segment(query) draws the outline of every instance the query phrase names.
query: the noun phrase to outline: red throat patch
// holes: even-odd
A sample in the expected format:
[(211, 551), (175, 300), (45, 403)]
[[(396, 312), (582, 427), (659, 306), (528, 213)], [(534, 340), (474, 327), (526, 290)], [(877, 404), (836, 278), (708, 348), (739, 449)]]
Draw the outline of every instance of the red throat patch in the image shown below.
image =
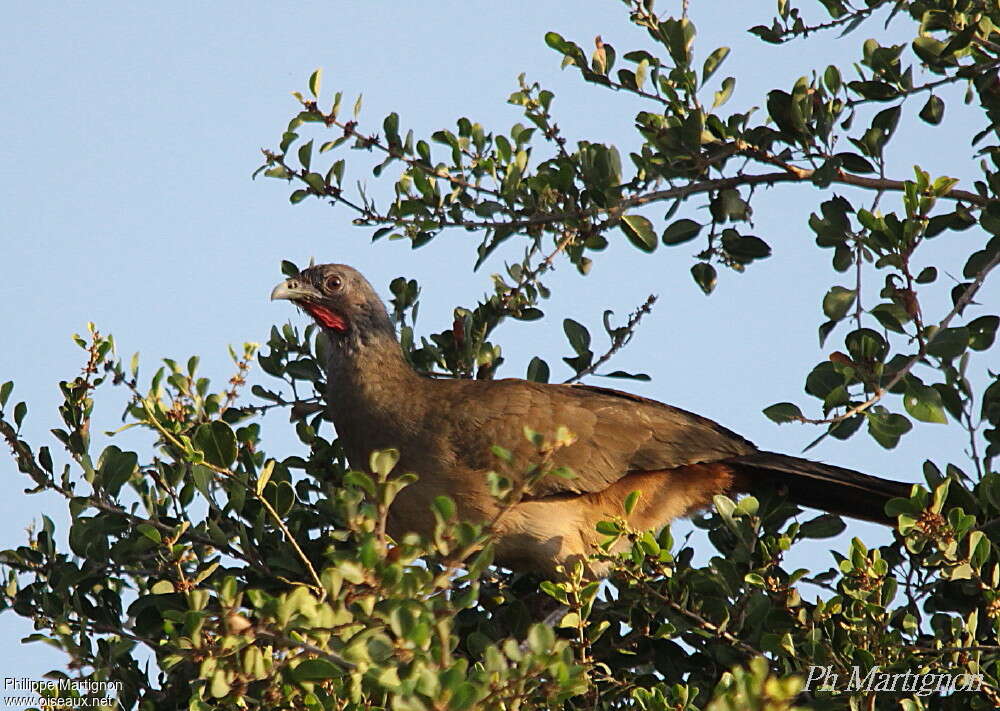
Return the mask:
[(346, 332), (348, 328), (347, 322), (343, 317), (320, 305), (308, 302), (300, 302), (301, 306), (305, 310), (320, 324), (326, 328), (342, 333)]

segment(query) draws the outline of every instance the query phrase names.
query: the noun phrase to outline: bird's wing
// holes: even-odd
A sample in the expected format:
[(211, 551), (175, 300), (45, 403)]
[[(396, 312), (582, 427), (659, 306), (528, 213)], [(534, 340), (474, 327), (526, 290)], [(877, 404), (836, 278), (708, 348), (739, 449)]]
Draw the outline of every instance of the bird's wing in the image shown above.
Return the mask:
[(461, 426), (452, 431), (456, 456), (465, 459), (471, 469), (496, 468), (497, 463), (482, 461), (491, 444), (501, 445), (514, 453), (514, 471), (537, 462), (538, 456), (523, 434), (524, 426), (551, 437), (562, 424), (577, 438), (572, 445), (557, 450), (551, 459), (553, 465), (569, 467), (575, 476), (571, 480), (552, 475), (544, 478), (531, 489), (533, 497), (602, 491), (630, 472), (670, 469), (689, 464), (716, 461), (757, 451), (752, 443), (708, 419), (662, 403), (615, 390), (595, 387), (543, 384), (511, 379), (495, 381), (464, 381), (458, 393), (466, 414), (460, 418)]

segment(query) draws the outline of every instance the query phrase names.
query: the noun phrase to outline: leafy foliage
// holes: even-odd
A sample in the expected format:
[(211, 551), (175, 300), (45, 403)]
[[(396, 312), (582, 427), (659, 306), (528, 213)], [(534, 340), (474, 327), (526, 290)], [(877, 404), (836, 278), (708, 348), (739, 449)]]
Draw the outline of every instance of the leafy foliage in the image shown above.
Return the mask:
[[(299, 108), (259, 172), (292, 184), (291, 203), (316, 198), (347, 209), (372, 238), (408, 241), (415, 249), (453, 228), (480, 233), (475, 268), (511, 239), (524, 244), (524, 257), (494, 277), (494, 292), (472, 307), (456, 307), (450, 330), (418, 336), (419, 284), (401, 276), (388, 286), (404, 352), (419, 371), (490, 378), (504, 361), (495, 333), (504, 320), (542, 321), (547, 272), (566, 259), (583, 275), (611, 240), (624, 240), (645, 253), (699, 243), (690, 274), (707, 295), (728, 272), (740, 273), (781, 250), (751, 231), (756, 186), (812, 185), (817, 204), (808, 221), (818, 247), (830, 251), (834, 282), (819, 306), (821, 346), (844, 324), (843, 346), (805, 374), (805, 392), (819, 403), (779, 402), (763, 412), (776, 423), (813, 423), (840, 440), (866, 432), (889, 449), (921, 423), (962, 427), (969, 435), (969, 470), (927, 463), (912, 496), (889, 503), (898, 531), (894, 544), (871, 550), (857, 538), (828, 571), (787, 570), (783, 558), (794, 544), (839, 534), (844, 523), (827, 514), (799, 523), (796, 509), (771, 495), (716, 501), (715, 511), (700, 521), (716, 551), (705, 566), (692, 565), (693, 551), (669, 534), (630, 530), (623, 517), (601, 523), (610, 586), (587, 579), (580, 568), (543, 583), (491, 567), (491, 522), (461, 522), (447, 497), (434, 502), (435, 535), (393, 541), (384, 533), (387, 508), (412, 477), (396, 470), (393, 451), (374, 452), (367, 471), (349, 471), (338, 440), (324, 436), (325, 340), (310, 328), (275, 327), (263, 352), (251, 343), (232, 355), (236, 371), (225, 390), (213, 392), (193, 356), (184, 366), (169, 359), (142, 385), (136, 357), (126, 367), (111, 339), (90, 328), (82, 374), (62, 383), (61, 427), (52, 431), (68, 458), (59, 469), (52, 451), (22, 439), (28, 404), (12, 399), (13, 383), (0, 384), (0, 432), (32, 489), (62, 495), (73, 521), (64, 538), (47, 517), (22, 546), (3, 552), (3, 606), (35, 621), (36, 635), (69, 654), (68, 675), (121, 682), (123, 708), (465, 709), (494, 708), (788, 709), (793, 708), (994, 708), (1000, 701), (1000, 564), (995, 523), (1000, 519), (1000, 375), (977, 364), (977, 354), (992, 350), (1000, 320), (974, 299), (1000, 258), (1000, 152), (993, 129), (999, 113), (1000, 12), (990, 3), (872, 0), (859, 10), (837, 0), (820, 2), (830, 20), (812, 25), (786, 0), (771, 23), (750, 29), (764, 42), (803, 41), (814, 32), (872, 25), (878, 12), (914, 23), (913, 43), (886, 46), (867, 38), (854, 58), (857, 80), (835, 65), (760, 97), (765, 111), (722, 113), (735, 88), (725, 47), (697, 56), (691, 20), (654, 14), (650, 0), (625, 1), (630, 21), (648, 36), (647, 46), (621, 53), (598, 37), (589, 57), (578, 44), (551, 31), (544, 40), (586, 83), (639, 97), (647, 107), (632, 118), (642, 146), (624, 158), (615, 146), (583, 141), (571, 147), (558, 129), (552, 92), (522, 77), (508, 102), (522, 108), (525, 122), (499, 132), (466, 118), (423, 139), (402, 129), (396, 113), (363, 131), (360, 97), (345, 119), (341, 93), (321, 100), (322, 75), (314, 72)], [(888, 157), (898, 124), (912, 115), (934, 127), (948, 126), (944, 87), (964, 84), (984, 115), (985, 128), (971, 138), (983, 161), (969, 191), (915, 166), (912, 177), (891, 178)], [(983, 691), (928, 699), (920, 690), (838, 693), (803, 688), (813, 666), (982, 675)], [(605, 312), (603, 353), (585, 325), (566, 318), (568, 382), (595, 374), (627, 343), (655, 300), (652, 296), (619, 325)], [(92, 449), (90, 427), (98, 389), (124, 392), (126, 426), (145, 436), (144, 447)], [(936, 266), (920, 267), (925, 243), (964, 231), (962, 280), (943, 286)], [(373, 177), (397, 170), (391, 202), (381, 207), (347, 176), (361, 160), (338, 157), (346, 146), (377, 157)], [(288, 408), (302, 450), (282, 458), (267, 455), (260, 413)], [(497, 443), (493, 492), (505, 503), (515, 499), (504, 443)], [(528, 432), (540, 454), (528, 477), (548, 475), (544, 453), (563, 440)], [(254, 405), (241, 392), (254, 359), (271, 381), (253, 386)], [(526, 375), (544, 383), (554, 373), (536, 356)], [(927, 307), (943, 292), (948, 310), (931, 318)], [(809, 602), (799, 588), (808, 582), (823, 592)], [(610, 377), (648, 378), (613, 370)]]

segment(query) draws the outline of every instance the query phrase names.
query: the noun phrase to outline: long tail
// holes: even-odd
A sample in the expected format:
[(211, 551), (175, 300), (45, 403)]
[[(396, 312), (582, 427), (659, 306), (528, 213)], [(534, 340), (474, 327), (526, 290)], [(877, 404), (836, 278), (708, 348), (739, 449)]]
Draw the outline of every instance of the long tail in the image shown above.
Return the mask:
[(890, 525), (894, 522), (884, 512), (884, 505), (893, 497), (909, 497), (911, 485), (867, 475), (853, 470), (772, 452), (763, 451), (726, 460), (738, 472), (740, 488), (751, 494), (758, 485), (770, 485), (787, 492), (788, 499), (797, 504), (859, 519)]

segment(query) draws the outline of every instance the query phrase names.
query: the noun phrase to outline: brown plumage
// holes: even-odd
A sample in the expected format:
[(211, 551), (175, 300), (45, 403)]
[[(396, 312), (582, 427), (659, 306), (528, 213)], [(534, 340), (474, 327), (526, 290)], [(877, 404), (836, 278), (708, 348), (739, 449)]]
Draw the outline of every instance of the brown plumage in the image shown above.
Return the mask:
[(497, 444), (510, 450), (522, 468), (538, 458), (534, 447), (524, 438), (524, 426), (551, 436), (561, 424), (575, 436), (573, 444), (555, 450), (550, 463), (571, 468), (574, 478), (546, 476), (497, 521), (497, 559), (503, 566), (553, 575), (557, 564), (569, 563), (593, 551), (601, 536), (594, 531), (597, 521), (622, 514), (622, 501), (634, 489), (642, 493), (629, 521), (638, 528), (655, 528), (710, 505), (714, 495), (752, 492), (766, 485), (782, 488), (793, 502), (859, 518), (887, 523), (883, 507), (890, 497), (908, 495), (909, 486), (845, 469), (757, 449), (752, 443), (710, 420), (678, 408), (616, 390), (580, 385), (541, 384), (517, 379), (491, 380), (428, 379), (413, 371), (403, 356), (384, 305), (365, 278), (350, 266), (332, 264), (313, 267), (275, 287), (271, 298), (292, 300), (321, 324), (331, 343), (327, 397), (330, 414), (353, 467), (365, 469), (372, 450), (396, 447), (402, 455), (397, 470), (419, 474), (419, 481), (402, 492), (390, 510), (389, 530), (395, 537), (410, 531), (429, 533), (434, 521), (428, 510), (435, 496), (447, 494), (455, 500), (461, 517), (470, 520), (492, 520), (498, 507), (487, 486), (487, 473), (498, 465), (489, 448)]

